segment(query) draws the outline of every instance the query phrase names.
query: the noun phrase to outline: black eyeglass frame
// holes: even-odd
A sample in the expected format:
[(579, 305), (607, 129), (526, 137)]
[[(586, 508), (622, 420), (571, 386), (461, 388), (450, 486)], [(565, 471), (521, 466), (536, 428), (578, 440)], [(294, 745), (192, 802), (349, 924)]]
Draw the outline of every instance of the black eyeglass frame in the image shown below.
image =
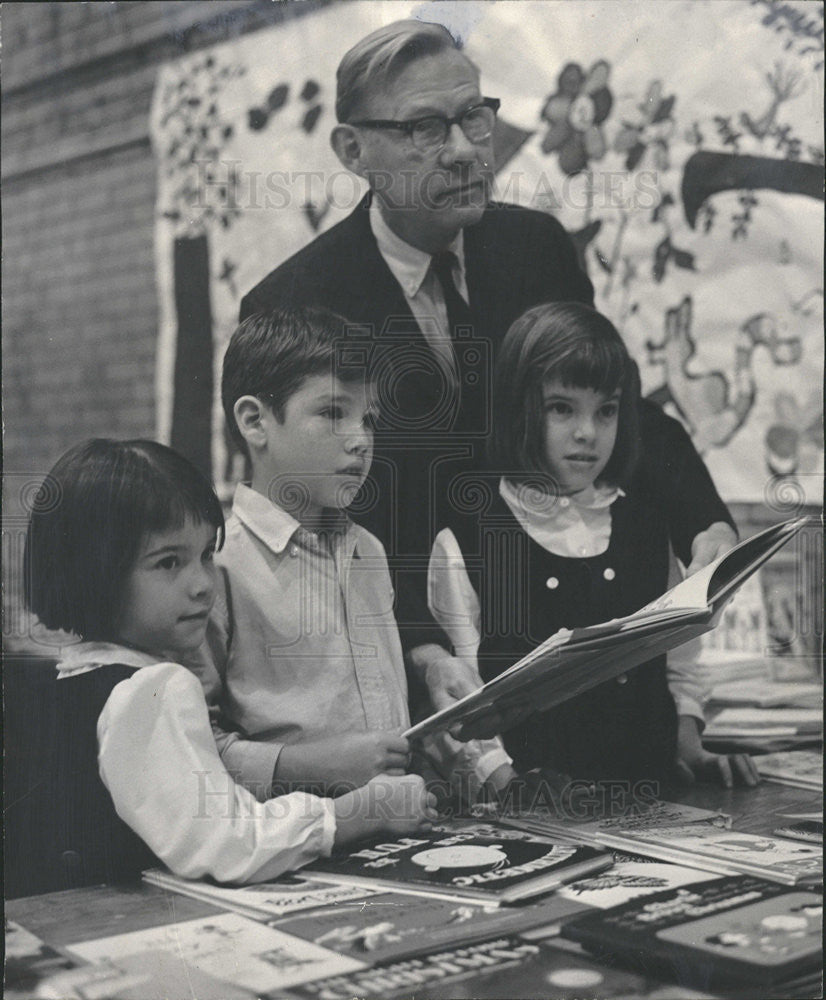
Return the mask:
[(468, 139), (473, 142), (482, 142), (492, 134), (493, 128), (487, 135), (474, 139), (469, 137), (462, 126), (462, 122), (468, 114), (481, 108), (487, 108), (493, 111), (494, 116), (498, 113), (501, 103), (499, 98), (484, 97), (480, 102), (466, 109), (459, 115), (452, 117), (435, 114), (426, 115), (416, 119), (405, 121), (382, 119), (372, 119), (351, 121), (347, 123), (354, 126), (383, 129), (391, 129), (405, 133), (412, 143), (416, 145), (413, 135), (415, 128), (423, 122), (434, 119), (441, 121), (445, 126), (445, 137), (438, 146), (428, 147), (431, 152), (442, 148), (446, 142), (453, 124), (458, 125)]

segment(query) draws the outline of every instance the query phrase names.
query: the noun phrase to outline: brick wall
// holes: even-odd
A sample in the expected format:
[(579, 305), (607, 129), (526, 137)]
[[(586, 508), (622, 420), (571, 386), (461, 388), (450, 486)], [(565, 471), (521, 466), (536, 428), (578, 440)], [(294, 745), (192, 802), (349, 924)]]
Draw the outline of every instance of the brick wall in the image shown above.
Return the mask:
[(110, 4), (10, 3), (2, 9), (3, 73), (2, 116), (3, 243), (4, 513), (3, 518), (4, 608), (17, 623), (20, 535), (25, 529), (26, 502), (35, 483), (69, 445), (89, 436), (155, 436), (154, 388), (157, 311), (153, 253), (155, 167), (148, 135), (148, 114), (157, 70), (163, 61), (290, 17), (309, 15), (329, 0), (296, 3), (219, 0), (168, 3), (136, 1)]

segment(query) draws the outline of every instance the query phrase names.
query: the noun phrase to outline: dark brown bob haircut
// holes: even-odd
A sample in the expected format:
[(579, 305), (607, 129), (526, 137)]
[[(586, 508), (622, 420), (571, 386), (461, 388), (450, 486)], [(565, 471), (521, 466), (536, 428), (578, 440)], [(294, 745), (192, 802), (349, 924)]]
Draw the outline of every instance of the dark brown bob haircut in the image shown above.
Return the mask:
[(85, 640), (115, 641), (122, 610), (123, 588), (148, 534), (181, 528), (188, 517), (197, 523), (210, 523), (217, 531), (219, 547), (223, 540), (224, 520), (220, 503), (208, 480), (185, 458), (164, 445), (148, 440), (93, 439), (73, 447), (58, 460), (37, 491), (30, 516), (24, 555), (24, 596), (27, 605), (47, 628), (69, 631)]
[(638, 370), (617, 330), (604, 315), (579, 302), (541, 304), (527, 311), (511, 325), (501, 346), (494, 376), (493, 423), (490, 456), (493, 466), (515, 484), (549, 475), (544, 456), (543, 382), (557, 378), (566, 387), (588, 388), (606, 396), (621, 391), (616, 442), (611, 456), (598, 481), (603, 485), (626, 486), (636, 465), (640, 453), (639, 422), (640, 381)]
[(230, 340), (223, 359), (222, 388), (222, 403), (227, 425), (235, 442), (244, 454), (248, 454), (247, 445), (237, 426), (233, 408), (237, 400), (246, 395), (255, 396), (269, 407), (278, 419), (283, 420), (285, 404), (309, 376), (331, 373), (344, 382), (366, 381), (369, 377), (364, 358), (364, 337), (358, 341), (359, 351), (353, 337), (348, 335), (349, 322), (326, 308), (304, 307), (252, 314), (237, 327)]

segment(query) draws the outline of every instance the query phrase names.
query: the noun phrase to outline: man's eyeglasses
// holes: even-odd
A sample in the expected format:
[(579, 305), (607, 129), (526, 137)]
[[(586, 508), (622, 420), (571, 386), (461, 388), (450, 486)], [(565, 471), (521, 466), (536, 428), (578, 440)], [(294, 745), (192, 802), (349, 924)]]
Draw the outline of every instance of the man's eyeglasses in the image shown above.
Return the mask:
[(432, 115), (409, 121), (373, 119), (352, 121), (348, 124), (356, 126), (383, 129), (390, 129), (405, 133), (420, 152), (430, 153), (440, 150), (446, 143), (450, 130), (454, 124), (458, 124), (467, 139), (475, 143), (484, 141), (490, 137), (494, 129), (497, 112), (500, 106), (500, 100), (496, 98), (483, 98), (482, 102), (467, 109), (460, 115), (450, 118), (439, 115)]

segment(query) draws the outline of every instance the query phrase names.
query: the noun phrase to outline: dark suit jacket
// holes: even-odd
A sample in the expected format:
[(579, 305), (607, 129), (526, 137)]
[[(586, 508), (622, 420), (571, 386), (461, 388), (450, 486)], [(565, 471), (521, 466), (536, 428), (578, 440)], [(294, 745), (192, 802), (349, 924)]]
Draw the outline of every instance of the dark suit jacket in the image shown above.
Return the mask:
[[(439, 505), (466, 503), (461, 472), (482, 467), (490, 413), (488, 403), (495, 352), (512, 322), (528, 308), (546, 301), (579, 301), (593, 306), (593, 286), (579, 265), (573, 245), (561, 224), (550, 215), (509, 204), (491, 203), (478, 223), (463, 230), (466, 274), (474, 325), (468, 336), (454, 342), (465, 362), (460, 397), (441, 374), (395, 278), (380, 254), (369, 223), (369, 194), (346, 219), (326, 231), (264, 278), (242, 300), (241, 317), (283, 306), (326, 306), (356, 324), (349, 359), (369, 357), (379, 385), (379, 404), (386, 422), (377, 435), (371, 485), (363, 490), (350, 512), (383, 540), (397, 581), (398, 611), (405, 646), (434, 636), (411, 627), (422, 618), (420, 601), (407, 608), (403, 596), (413, 591), (423, 595), (427, 557), (435, 531), (445, 522)], [(672, 423), (657, 406), (646, 404), (642, 420), (644, 447), (651, 457), (646, 466), (670, 513), (673, 531), (690, 539), (712, 521), (729, 518), (694, 447), (675, 451)]]

